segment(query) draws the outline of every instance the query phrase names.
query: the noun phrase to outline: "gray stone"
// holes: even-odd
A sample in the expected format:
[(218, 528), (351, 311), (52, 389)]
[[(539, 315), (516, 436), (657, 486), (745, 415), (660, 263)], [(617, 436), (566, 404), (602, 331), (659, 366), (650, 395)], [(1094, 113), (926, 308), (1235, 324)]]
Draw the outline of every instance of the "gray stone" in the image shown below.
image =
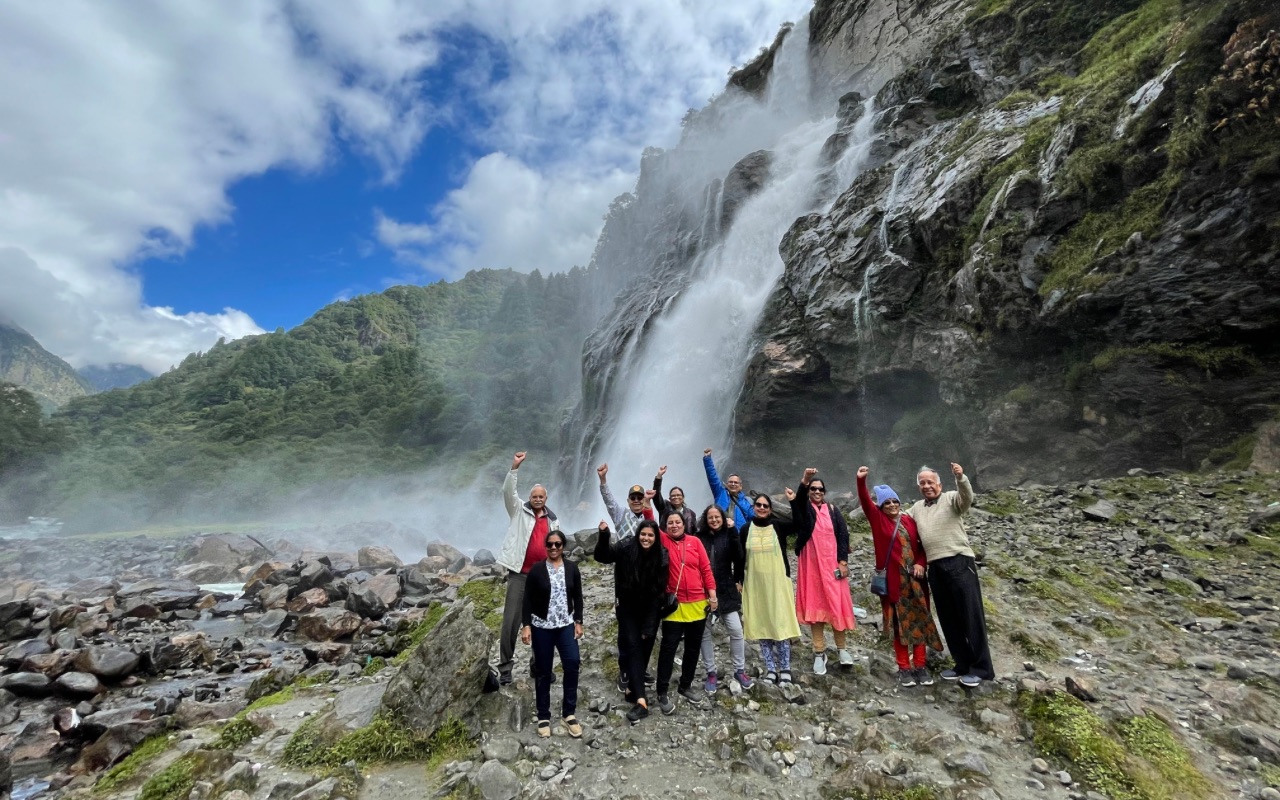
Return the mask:
[(296, 630), (298, 636), (316, 641), (331, 641), (351, 636), (360, 626), (362, 618), (348, 610), (330, 607), (316, 610), (298, 618)]
[(104, 679), (112, 680), (121, 678), (131, 673), (138, 667), (140, 659), (138, 655), (129, 650), (115, 647), (87, 647), (77, 655), (74, 663), (78, 671), (90, 673)]
[(40, 673), (26, 672), (21, 672), (0, 676), (0, 689), (6, 690), (14, 695), (26, 697), (42, 697), (50, 693), (52, 689), (52, 683), (48, 677)]
[(63, 693), (75, 697), (90, 697), (100, 693), (105, 690), (97, 676), (88, 672), (65, 672), (57, 678), (55, 682), (56, 688)]
[(268, 638), (274, 638), (283, 630), (288, 621), (288, 613), (283, 609), (276, 608), (265, 612), (249, 626), (247, 632), (249, 636)]
[(1081, 510), (1084, 518), (1095, 521), (1108, 522), (1119, 512), (1115, 505), (1109, 501), (1105, 500), (1100, 500)]
[(472, 564), (476, 566), (488, 566), (496, 563), (496, 558), (491, 551), (482, 548), (477, 550), (472, 560)]
[(247, 761), (241, 761), (234, 764), (220, 775), (219, 783), (225, 791), (235, 791), (252, 792), (258, 784), (258, 777), (251, 763)]
[(320, 781), (293, 796), (290, 800), (330, 800), (339, 794), (339, 779), (330, 777)]
[(336, 695), (329, 711), (323, 713), (317, 721), (317, 727), (324, 739), (329, 742), (335, 741), (343, 735), (370, 725), (379, 708), (388, 684), (384, 683), (371, 684), (346, 687)]
[(431, 736), (450, 716), (466, 720), (480, 698), (488, 672), (488, 656), (493, 637), (488, 627), (475, 618), (473, 603), (468, 602), (451, 604), (432, 633), (419, 644), (389, 684), (381, 706), (424, 736)]
[(944, 758), (944, 765), (948, 771), (958, 778), (973, 777), (990, 777), (991, 773), (990, 767), (982, 755), (973, 751), (964, 751), (959, 753), (949, 754)]
[(516, 740), (508, 738), (496, 738), (490, 740), (482, 745), (481, 750), (486, 760), (495, 760), (507, 763), (515, 761), (519, 757), (520, 745)]
[(388, 609), (387, 605), (377, 593), (372, 588), (360, 587), (351, 590), (347, 597), (346, 604), (348, 610), (363, 617), (371, 619), (379, 619), (386, 614)]
[[(379, 569), (394, 568), (402, 566), (403, 562), (391, 549), (384, 546), (373, 545), (360, 548), (357, 553), (357, 562), (360, 567), (366, 569)], [(427, 551), (430, 552), (430, 544)]]

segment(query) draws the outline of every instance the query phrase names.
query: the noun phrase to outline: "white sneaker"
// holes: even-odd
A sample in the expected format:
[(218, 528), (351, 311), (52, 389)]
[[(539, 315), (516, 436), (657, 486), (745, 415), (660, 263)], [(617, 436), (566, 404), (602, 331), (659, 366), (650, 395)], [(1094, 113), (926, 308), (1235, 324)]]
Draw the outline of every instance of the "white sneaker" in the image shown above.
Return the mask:
[(850, 667), (854, 665), (854, 659), (851, 653), (848, 649), (839, 649), (838, 654), (839, 662), (842, 667)]
[(825, 675), (827, 671), (826, 666), (826, 662), (827, 658), (825, 653), (815, 654), (813, 669), (814, 675)]

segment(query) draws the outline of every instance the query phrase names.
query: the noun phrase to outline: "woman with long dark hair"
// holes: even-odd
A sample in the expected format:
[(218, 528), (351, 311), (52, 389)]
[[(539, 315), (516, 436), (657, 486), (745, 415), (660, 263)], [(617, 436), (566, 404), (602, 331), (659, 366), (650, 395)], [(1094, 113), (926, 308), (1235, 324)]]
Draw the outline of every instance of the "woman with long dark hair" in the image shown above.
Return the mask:
[(843, 514), (833, 505), (826, 502), (825, 482), (816, 476), (817, 469), (807, 467), (797, 490), (787, 492), (796, 533), (797, 575), (796, 607), (799, 621), (810, 626), (814, 658), (814, 674), (825, 675), (827, 662), (825, 628), (831, 627), (840, 665), (844, 668), (852, 668), (854, 661), (846, 640), (846, 632), (856, 627), (848, 581), (849, 532)]
[(789, 529), (773, 517), (772, 501), (768, 495), (760, 494), (753, 501), (753, 517), (740, 531), (740, 541), (744, 555), (744, 575), (742, 595), (743, 628), (746, 639), (759, 641), (765, 666), (766, 681), (791, 684), (791, 639), (800, 638), (789, 565), (786, 554), (786, 541)]
[(660, 608), (667, 583), (668, 569), (667, 550), (660, 544), (658, 525), (653, 519), (640, 522), (634, 535), (617, 544), (611, 540), (611, 531), (605, 522), (601, 521), (594, 556), (601, 563), (613, 563), (619, 652), (625, 655), (628, 663), (619, 664), (620, 672), (637, 678), (628, 684), (627, 701), (634, 704), (626, 716), (633, 724), (648, 716), (648, 704), (643, 676), (649, 662), (659, 625)]
[(531, 644), (534, 652), (537, 734), (543, 738), (551, 736), (550, 713), (550, 688), (552, 680), (553, 653), (558, 652), (563, 668), (562, 722), (571, 737), (580, 738), (583, 730), (575, 715), (580, 664), (578, 641), (583, 636), (583, 606), (581, 576), (576, 564), (564, 558), (566, 538), (560, 530), (552, 530), (545, 536), (546, 559), (535, 564), (528, 573), (523, 601), (521, 639), (526, 644)]
[[(743, 561), (741, 545), (737, 529), (727, 522), (725, 510), (713, 504), (704, 509), (695, 535), (702, 543), (711, 563), (717, 586), (718, 608), (713, 619), (723, 623), (728, 632), (732, 665), (732, 675), (744, 689), (750, 689), (753, 683), (745, 668), (745, 640), (743, 634), (741, 608), (741, 585), (743, 578)], [(712, 631), (713, 623), (709, 621), (704, 631), (701, 647), (701, 655), (706, 672), (705, 691), (712, 695), (717, 691), (719, 682)]]

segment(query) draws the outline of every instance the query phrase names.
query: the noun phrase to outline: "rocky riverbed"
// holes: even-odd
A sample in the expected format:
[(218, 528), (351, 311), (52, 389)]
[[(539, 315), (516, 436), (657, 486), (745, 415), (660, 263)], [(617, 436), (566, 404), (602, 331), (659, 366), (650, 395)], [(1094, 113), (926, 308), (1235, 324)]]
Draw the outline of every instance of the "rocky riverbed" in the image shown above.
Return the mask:
[(532, 685), (519, 669), (515, 685), (485, 694), (486, 658), (494, 661), (503, 585), (488, 552), (467, 556), (440, 542), (412, 565), (372, 541), (355, 552), (305, 550), (287, 541), (228, 533), (159, 539), (56, 539), (0, 542), (0, 666), (0, 781), (18, 797), (271, 798), (473, 797), (658, 798), (677, 792), (701, 797), (1096, 798), (1280, 797), (1280, 504), (1280, 477), (1250, 473), (1161, 476), (1138, 472), (1126, 478), (1055, 487), (1032, 486), (979, 496), (970, 531), (980, 557), (998, 679), (971, 693), (949, 684), (900, 690), (894, 683), (891, 650), (877, 635), (878, 606), (864, 588), (871, 559), (869, 541), (854, 515), (854, 604), (871, 610), (854, 637), (858, 662), (852, 671), (813, 677), (798, 645), (795, 687), (722, 685), (712, 703), (629, 725), (615, 689), (611, 571), (586, 559), (593, 534), (578, 533), (588, 607), (579, 715), (586, 735), (539, 740), (532, 727)]

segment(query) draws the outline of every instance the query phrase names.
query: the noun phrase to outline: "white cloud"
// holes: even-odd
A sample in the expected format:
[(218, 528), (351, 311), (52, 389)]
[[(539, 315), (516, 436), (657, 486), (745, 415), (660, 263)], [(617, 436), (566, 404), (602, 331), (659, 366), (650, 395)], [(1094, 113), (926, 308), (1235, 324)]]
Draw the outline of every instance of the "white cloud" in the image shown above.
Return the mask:
[[(587, 261), (609, 199), (632, 184), (642, 147), (674, 141), (682, 113), (722, 89), (727, 66), (748, 60), (784, 20), (806, 13), (810, 0), (744, 0), (738, 3), (660, 0), (621, 4), (602, 0), (373, 0), (349, 5), (306, 0), (230, 0), (214, 3), (96, 3), (88, 0), (0, 4), (0, 175), (0, 314), (6, 314), (74, 364), (126, 361), (159, 370), (217, 339), (258, 331), (252, 320), (235, 308), (182, 314), (148, 305), (132, 263), (149, 256), (182, 254), (200, 226), (226, 224), (233, 212), (226, 190), (238, 180), (276, 167), (316, 171), (334, 159), (338, 142), (369, 159), (383, 181), (395, 181), (434, 123), (482, 119), (462, 134), (488, 154), (476, 160), (459, 187), (415, 220), (375, 216), (374, 238), (409, 261), (446, 276), (483, 265), (562, 270)], [(428, 101), (425, 81), (441, 78), (446, 65), (454, 83)], [(486, 45), (478, 49), (459, 47), (474, 34)]]
[[(313, 171), (331, 159), (336, 136), (371, 160), (385, 180), (393, 179), (429, 129), (431, 113), (417, 82), (440, 55), (427, 34), (438, 21), (417, 16), (409, 3), (320, 4), (269, 2), (99, 4), (82, 0), (0, 6), (0, 138), (0, 248), (7, 248), (0, 278), (0, 309), (52, 349), (77, 364), (123, 360), (161, 370), (192, 350), (208, 348), (218, 337), (258, 332), (259, 328), (241, 311), (180, 314), (145, 304), (141, 284), (127, 265), (142, 257), (179, 254), (190, 245), (197, 226), (226, 222), (232, 212), (225, 189), (237, 180), (279, 166)], [(26, 295), (19, 289), (44, 286), (50, 294)]]
[(402, 259), (437, 275), (456, 276), (470, 269), (488, 267), (557, 271), (588, 262), (610, 199), (634, 185), (640, 153), (647, 144), (668, 145), (678, 137), (680, 120), (688, 108), (699, 106), (724, 87), (728, 66), (744, 63), (771, 40), (781, 22), (798, 19), (811, 5), (805, 0), (758, 0), (729, 4), (651, 0), (642, 4), (578, 0), (564, 3), (481, 3), (466, 21), (491, 40), (502, 56), (503, 75), (494, 81), (483, 58), (464, 77), (471, 80), (471, 99), (486, 109), (491, 122), (474, 136), (494, 151), (476, 160), (461, 187), (427, 210), (422, 221), (393, 220), (379, 213), (375, 217), (376, 236)]

